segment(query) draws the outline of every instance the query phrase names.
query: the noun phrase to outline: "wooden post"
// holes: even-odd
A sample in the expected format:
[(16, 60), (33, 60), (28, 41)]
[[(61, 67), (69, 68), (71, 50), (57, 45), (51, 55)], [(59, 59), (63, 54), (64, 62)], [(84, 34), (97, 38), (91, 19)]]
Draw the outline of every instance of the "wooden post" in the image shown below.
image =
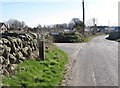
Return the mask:
[(41, 41), (39, 43), (39, 56), (41, 60), (44, 60), (44, 43), (45, 42)]
[[(39, 52), (39, 56), (40, 60), (44, 60), (44, 43), (42, 34), (38, 31), (37, 35), (38, 37), (38, 44)], [(40, 37), (41, 34), (41, 39)]]

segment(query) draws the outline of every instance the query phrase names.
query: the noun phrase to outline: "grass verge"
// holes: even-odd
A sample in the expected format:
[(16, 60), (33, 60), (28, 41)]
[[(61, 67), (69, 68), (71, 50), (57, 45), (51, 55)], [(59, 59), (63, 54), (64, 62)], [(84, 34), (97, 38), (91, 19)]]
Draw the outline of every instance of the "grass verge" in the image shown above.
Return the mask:
[(89, 42), (94, 38), (98, 36), (104, 35), (106, 34), (99, 33), (97, 34), (88, 36), (83, 38), (84, 41), (82, 42)]
[(120, 42), (120, 39), (115, 40), (118, 42)]
[(19, 86), (23, 87), (34, 86), (58, 86), (63, 79), (64, 77), (64, 70), (65, 64), (66, 64), (68, 59), (67, 54), (66, 54), (62, 51), (56, 48), (54, 48), (54, 49), (45, 54), (45, 60), (43, 61), (27, 60), (22, 63), (18, 64), (17, 68), (15, 70), (15, 74), (9, 77), (4, 77), (2, 81), (4, 86)]

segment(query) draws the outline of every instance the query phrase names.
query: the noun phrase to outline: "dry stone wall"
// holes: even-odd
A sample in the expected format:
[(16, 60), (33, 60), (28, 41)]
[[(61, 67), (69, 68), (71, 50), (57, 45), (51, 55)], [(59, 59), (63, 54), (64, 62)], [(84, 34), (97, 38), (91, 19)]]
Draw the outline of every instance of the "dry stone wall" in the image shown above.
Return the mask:
[(120, 39), (120, 31), (116, 31), (118, 32), (111, 32), (109, 35), (109, 39), (113, 40)]
[(17, 64), (22, 62), (26, 59), (33, 59), (38, 57), (37, 50), (37, 37), (35, 33), (19, 33), (15, 32), (17, 33), (13, 32), (14, 33), (10, 32), (12, 33), (5, 33), (1, 34), (2, 36), (1, 40), (0, 41), (0, 70), (1, 68), (0, 73), (4, 75), (9, 75), (9, 73), (13, 73), (12, 72), (16, 66)]

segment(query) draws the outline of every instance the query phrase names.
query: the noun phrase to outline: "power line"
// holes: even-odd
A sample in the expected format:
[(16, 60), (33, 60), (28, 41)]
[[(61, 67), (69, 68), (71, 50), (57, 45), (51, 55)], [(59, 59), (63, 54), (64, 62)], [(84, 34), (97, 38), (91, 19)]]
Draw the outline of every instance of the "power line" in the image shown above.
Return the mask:
[(85, 2), (86, 8), (86, 13), (88, 13), (89, 19), (86, 21), (86, 25), (91, 26), (92, 26), (93, 19), (88, 6), (87, 2)]
[(92, 18), (91, 15), (87, 2), (85, 2), (86, 8), (88, 10), (85, 10), (89, 12), (88, 13), (90, 17), (91, 18)]

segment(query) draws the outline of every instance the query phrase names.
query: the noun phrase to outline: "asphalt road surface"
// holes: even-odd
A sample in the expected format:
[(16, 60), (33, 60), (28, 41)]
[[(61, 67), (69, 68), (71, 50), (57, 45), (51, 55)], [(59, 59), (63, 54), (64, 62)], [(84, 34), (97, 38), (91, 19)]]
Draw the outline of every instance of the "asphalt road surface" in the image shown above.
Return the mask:
[(76, 62), (73, 68), (72, 67), (72, 72), (70, 76), (71, 78), (67, 83), (68, 86), (118, 86), (118, 43), (114, 41), (110, 41), (104, 38), (108, 37), (106, 36), (99, 36), (93, 39), (88, 43), (58, 43), (56, 44), (57, 46), (68, 54), (70, 58), (73, 58)]

